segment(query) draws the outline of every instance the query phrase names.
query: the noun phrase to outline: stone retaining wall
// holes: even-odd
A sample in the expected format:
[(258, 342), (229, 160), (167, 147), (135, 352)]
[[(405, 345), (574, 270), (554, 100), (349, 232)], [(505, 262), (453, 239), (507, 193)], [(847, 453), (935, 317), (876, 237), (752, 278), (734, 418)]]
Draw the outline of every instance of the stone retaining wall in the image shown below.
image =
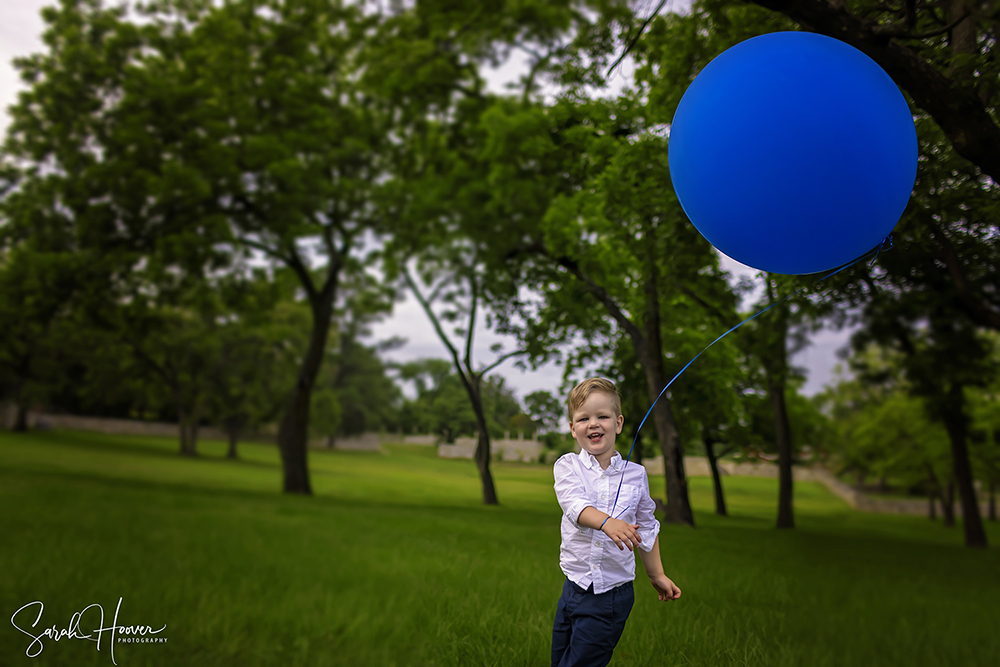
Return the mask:
[(381, 451), (382, 438), (379, 433), (364, 433), (363, 435), (333, 439), (331, 443), (332, 449), (339, 450), (364, 451)]
[[(174, 437), (179, 437), (179, 428), (177, 424), (164, 422), (151, 422), (135, 420), (56, 414), (32, 413), (28, 415), (29, 427), (41, 430), (56, 429), (76, 430), (108, 434)], [(200, 426), (198, 430), (198, 438), (227, 440), (228, 436), (216, 427)]]
[[(67, 429), (110, 434), (173, 437), (179, 437), (177, 424), (134, 420), (49, 414), (30, 412), (28, 416), (29, 427), (40, 429)], [(928, 515), (927, 499), (878, 498), (860, 491), (841, 481), (824, 468), (795, 466), (792, 474), (795, 481), (818, 481), (854, 508), (862, 511), (897, 514)], [(438, 436), (367, 433), (357, 437), (312, 440), (309, 448), (363, 451), (378, 451), (386, 441), (429, 446), (437, 444)], [(543, 443), (536, 440), (507, 438), (491, 441), (493, 453), (500, 452), (503, 461), (537, 462), (543, 453), (556, 454), (545, 450)], [(720, 475), (778, 478), (778, 467), (772, 463), (737, 463), (722, 460), (719, 464)], [(454, 444), (438, 444), (438, 456), (445, 458), (473, 459), (477, 443), (476, 438), (457, 438)], [(686, 475), (690, 477), (711, 476), (707, 457), (685, 456), (684, 461)], [(199, 427), (199, 439), (228, 440), (227, 434), (215, 427)], [(17, 414), (10, 404), (0, 404), (0, 423), (10, 429)], [(649, 475), (663, 475), (663, 458), (658, 457), (642, 462)], [(241, 437), (241, 441), (276, 443), (276, 435), (267, 433), (254, 433)], [(988, 502), (980, 502), (982, 516), (987, 516)], [(955, 502), (956, 516), (962, 516), (961, 502)]]
[[(881, 498), (864, 493), (842, 482), (826, 469), (817, 466), (811, 467), (793, 466), (793, 481), (815, 481), (822, 484), (854, 509), (870, 512), (894, 514), (927, 515), (929, 511), (929, 503), (927, 499)], [(719, 464), (720, 476), (742, 476), (778, 478), (778, 466), (773, 463), (737, 463), (722, 460)], [(692, 457), (684, 457), (685, 474), (689, 477), (706, 477), (711, 475), (707, 457)], [(662, 456), (642, 462), (649, 475), (663, 475), (663, 461)], [(980, 516), (986, 516), (989, 504), (984, 500), (980, 505)], [(960, 502), (955, 502), (956, 516), (961, 516), (962, 512)]]
[[(179, 438), (179, 426), (175, 423), (72, 415), (29, 412), (27, 420), (30, 428), (41, 430), (60, 429), (99, 433), (113, 435), (130, 435)], [(332, 442), (334, 448), (345, 449), (379, 449), (381, 436), (377, 434), (366, 434), (358, 438), (347, 438)], [(238, 442), (251, 442), (267, 444), (277, 444), (277, 433), (257, 432), (241, 434)], [(198, 430), (198, 440), (204, 439), (228, 441), (228, 435), (221, 429), (210, 426), (200, 426)], [(11, 427), (16, 414), (11, 407), (0, 406), (0, 417), (8, 417), (7, 429)], [(332, 447), (327, 438), (319, 438), (309, 441), (309, 447), (315, 449), (326, 449)], [(374, 437), (375, 447), (371, 446)]]
[[(505, 439), (491, 440), (491, 451), (494, 455), (499, 452), (503, 461), (537, 462), (545, 449), (543, 443), (535, 440), (511, 439)], [(438, 456), (445, 458), (458, 458), (473, 459), (478, 442), (476, 438), (456, 438), (455, 444), (439, 444), (438, 449)]]
[[(439, 437), (434, 435), (407, 435), (402, 438), (401, 443), (409, 445), (418, 445), (433, 446), (437, 444)], [(400, 442), (398, 436), (393, 436), (391, 441)]]

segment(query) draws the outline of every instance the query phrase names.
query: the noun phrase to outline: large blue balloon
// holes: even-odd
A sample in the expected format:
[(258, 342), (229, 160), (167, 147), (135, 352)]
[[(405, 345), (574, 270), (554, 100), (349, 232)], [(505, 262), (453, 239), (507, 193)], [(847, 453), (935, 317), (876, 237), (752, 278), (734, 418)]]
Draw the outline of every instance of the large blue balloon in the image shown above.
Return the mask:
[(717, 57), (698, 75), (683, 96), (672, 122), (669, 141), (669, 163), (672, 182), (682, 207), (697, 229), (720, 251), (743, 264), (773, 273), (800, 274), (820, 272), (845, 264), (874, 248), (891, 232), (903, 212), (915, 180), (917, 161), (916, 131), (907, 103), (889, 76), (864, 54), (840, 41), (813, 33), (781, 32), (757, 37), (736, 45)]

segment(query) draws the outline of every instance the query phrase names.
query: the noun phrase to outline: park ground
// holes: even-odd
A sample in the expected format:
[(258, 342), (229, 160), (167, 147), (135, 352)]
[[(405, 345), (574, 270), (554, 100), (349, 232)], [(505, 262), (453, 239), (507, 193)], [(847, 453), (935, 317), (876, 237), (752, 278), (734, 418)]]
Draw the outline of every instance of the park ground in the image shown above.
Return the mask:
[[(547, 665), (552, 619), (563, 578), (558, 568), (559, 514), (548, 466), (493, 463), (501, 506), (482, 506), (478, 476), (471, 461), (438, 459), (431, 448), (389, 445), (384, 452), (310, 451), (314, 497), (282, 495), (279, 455), (274, 446), (242, 444), (238, 462), (224, 459), (224, 442), (202, 442), (198, 459), (181, 458), (174, 440), (62, 432), (0, 433), (0, 665), (112, 665), (108, 641), (45, 640), (40, 655), (26, 656), (31, 640), (10, 622), (15, 610), (36, 600), (45, 604), (39, 627), (68, 628), (73, 613), (100, 603), (109, 627), (121, 597), (118, 625), (165, 626), (162, 644), (115, 644), (115, 662), (121, 667), (173, 665), (240, 666), (508, 666)], [(725, 478), (730, 517), (715, 516), (709, 478), (689, 479), (697, 527), (663, 525), (660, 541), (666, 573), (684, 590), (681, 600), (660, 603), (637, 562), (636, 602), (612, 666), (993, 666), (1000, 649), (995, 617), (1000, 590), (1000, 528), (988, 521), (989, 550), (963, 548), (961, 525), (948, 529), (924, 517), (875, 515), (854, 511), (816, 482), (795, 484), (795, 530), (775, 530), (776, 479)], [(663, 479), (651, 479), (653, 493), (662, 495)]]

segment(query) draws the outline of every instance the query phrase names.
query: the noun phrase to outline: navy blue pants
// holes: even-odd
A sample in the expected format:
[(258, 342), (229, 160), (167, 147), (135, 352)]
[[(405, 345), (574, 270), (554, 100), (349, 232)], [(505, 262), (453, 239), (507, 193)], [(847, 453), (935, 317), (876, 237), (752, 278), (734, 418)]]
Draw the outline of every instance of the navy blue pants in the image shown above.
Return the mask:
[(564, 584), (562, 595), (559, 600), (554, 622), (552, 648), (552, 667), (605, 667), (611, 660), (613, 651), (619, 640), (634, 602), (633, 582), (628, 582), (601, 594), (594, 594), (593, 584), (585, 590), (567, 579)]

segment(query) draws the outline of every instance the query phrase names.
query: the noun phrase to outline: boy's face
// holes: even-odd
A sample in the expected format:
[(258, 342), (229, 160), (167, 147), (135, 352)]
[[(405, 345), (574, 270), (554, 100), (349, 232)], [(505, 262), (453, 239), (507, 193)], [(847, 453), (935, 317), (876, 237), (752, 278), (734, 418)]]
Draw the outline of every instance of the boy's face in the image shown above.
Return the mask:
[(624, 419), (622, 415), (616, 415), (613, 406), (612, 397), (604, 391), (593, 391), (579, 408), (574, 412), (570, 426), (571, 433), (583, 449), (601, 461), (608, 462), (613, 455), (616, 436), (622, 430)]

